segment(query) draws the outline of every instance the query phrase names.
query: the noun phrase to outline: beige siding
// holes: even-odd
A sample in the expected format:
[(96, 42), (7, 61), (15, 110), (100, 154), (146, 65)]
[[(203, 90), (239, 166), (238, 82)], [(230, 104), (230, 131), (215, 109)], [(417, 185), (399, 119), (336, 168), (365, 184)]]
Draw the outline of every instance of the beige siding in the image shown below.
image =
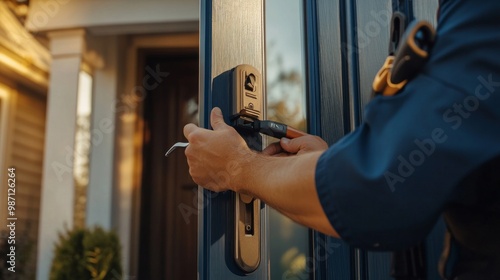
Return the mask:
[(38, 95), (27, 94), (23, 93), (17, 93), (15, 100), (12, 105), (12, 118), (10, 122), (11, 129), (10, 142), (7, 149), (8, 159), (7, 166), (16, 168), (16, 215), (17, 219), (16, 226), (16, 239), (20, 242), (19, 249), (30, 255), (27, 266), (28, 271), (35, 271), (39, 216), (40, 211), (42, 170), (45, 128), (46, 102), (45, 98)]

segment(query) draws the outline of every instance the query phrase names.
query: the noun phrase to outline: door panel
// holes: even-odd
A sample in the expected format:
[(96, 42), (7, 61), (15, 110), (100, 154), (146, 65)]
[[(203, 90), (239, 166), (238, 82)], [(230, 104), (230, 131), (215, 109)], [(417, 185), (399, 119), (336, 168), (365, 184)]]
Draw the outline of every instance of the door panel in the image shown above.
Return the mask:
[[(345, 1), (335, 1), (326, 0), (322, 1), (305, 1), (306, 23), (307, 66), (308, 78), (308, 124), (309, 132), (323, 137), (329, 144), (333, 144), (351, 129), (351, 125), (348, 76), (343, 74), (348, 71), (347, 54), (349, 47), (347, 39), (347, 18), (345, 13), (346, 5)], [(343, 241), (314, 232), (313, 236), (312, 253), (315, 265), (314, 274), (315, 279), (355, 279), (355, 263), (353, 250)]]
[[(320, 0), (308, 5), (311, 20), (316, 19), (316, 23), (309, 23), (317, 28), (308, 29), (312, 36), (313, 32), (317, 34), (317, 42), (313, 42), (316, 48), (317, 54), (317, 60), (313, 62), (312, 58), (308, 62), (308, 67), (316, 66), (318, 69), (307, 69), (311, 73), (317, 73), (319, 80), (317, 85), (313, 89), (309, 87), (309, 93), (311, 99), (319, 95), (320, 105), (316, 108), (310, 108), (315, 110), (308, 110), (313, 114), (319, 114), (320, 126), (320, 130), (316, 132), (323, 137), (330, 145), (339, 139), (350, 130), (349, 85), (347, 79), (347, 75), (343, 75), (347, 70), (347, 53), (349, 46), (347, 40), (346, 23), (346, 19), (344, 11), (345, 7), (344, 1), (332, 1)], [(315, 51), (311, 45), (306, 52), (311, 52)], [(310, 82), (316, 77), (311, 77)], [(313, 39), (309, 35), (307, 39)]]
[[(265, 46), (264, 41), (264, 0), (206, 0), (201, 2), (200, 53), (200, 125), (209, 128), (209, 114), (213, 106), (220, 106), (226, 116), (237, 112), (228, 112), (232, 106), (228, 103), (231, 99), (228, 81), (224, 81), (226, 75), (219, 76), (240, 64), (248, 64), (254, 66), (265, 78), (264, 59)], [(261, 209), (261, 256), (260, 265), (253, 273), (245, 273), (236, 264), (234, 257), (234, 193), (228, 192), (216, 194), (209, 191), (200, 189), (198, 207), (199, 220), (198, 233), (199, 240), (198, 255), (198, 271), (199, 279), (267, 279), (268, 275), (267, 214), (267, 208), (263, 205)]]
[[(373, 79), (380, 68), (383, 64), (388, 53), (389, 31), (389, 24), (392, 14), (392, 9), (391, 0), (374, 0), (370, 1), (356, 0), (357, 36), (357, 42), (356, 47), (358, 56), (357, 61), (357, 67), (359, 70), (359, 78), (357, 82), (359, 85), (359, 92), (360, 98), (359, 103), (361, 109), (371, 100), (371, 90)], [(355, 60), (351, 65), (356, 66)], [(355, 89), (354, 85), (352, 88)]]
[(417, 19), (422, 20), (426, 20), (433, 24), (435, 27), (437, 24), (437, 12), (439, 4), (439, 0), (427, 0), (425, 1), (413, 1), (413, 5), (414, 17)]

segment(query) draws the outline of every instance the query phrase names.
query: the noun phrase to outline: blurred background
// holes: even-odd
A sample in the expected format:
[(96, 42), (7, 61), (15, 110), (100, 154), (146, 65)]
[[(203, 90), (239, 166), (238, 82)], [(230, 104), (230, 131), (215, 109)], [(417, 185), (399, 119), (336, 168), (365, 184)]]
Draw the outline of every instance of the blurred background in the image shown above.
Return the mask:
[[(168, 158), (162, 157), (166, 149), (175, 142), (183, 140), (182, 128), (186, 123), (198, 121), (198, 98), (199, 0), (0, 0), (0, 182), (7, 182), (7, 168), (16, 167), (16, 279), (78, 279), (65, 277), (82, 273), (94, 279), (196, 279), (198, 189), (189, 176), (184, 154), (178, 151)], [(267, 90), (268, 118), (306, 130), (303, 10), (303, 0), (266, 0)], [(272, 279), (281, 279), (284, 274), (307, 280), (306, 264), (309, 248), (308, 231), (272, 210), (270, 214), (270, 250)], [(0, 187), (0, 252), (0, 279), (8, 279), (6, 257), (8, 232), (3, 224), (7, 219), (7, 185), (2, 183)]]

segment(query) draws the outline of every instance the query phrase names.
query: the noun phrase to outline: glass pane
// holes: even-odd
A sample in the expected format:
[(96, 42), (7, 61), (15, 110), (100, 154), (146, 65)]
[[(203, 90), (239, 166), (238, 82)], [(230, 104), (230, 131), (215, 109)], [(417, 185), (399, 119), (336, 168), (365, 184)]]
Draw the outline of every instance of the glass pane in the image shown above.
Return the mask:
[[(266, 43), (267, 75), (267, 119), (275, 120), (305, 131), (306, 125), (305, 66), (304, 68), (305, 55), (303, 21), (303, 0), (266, 0)], [(306, 267), (309, 252), (309, 230), (295, 223), (272, 208), (269, 215), (270, 234), (271, 279), (309, 279), (309, 273), (312, 268)]]

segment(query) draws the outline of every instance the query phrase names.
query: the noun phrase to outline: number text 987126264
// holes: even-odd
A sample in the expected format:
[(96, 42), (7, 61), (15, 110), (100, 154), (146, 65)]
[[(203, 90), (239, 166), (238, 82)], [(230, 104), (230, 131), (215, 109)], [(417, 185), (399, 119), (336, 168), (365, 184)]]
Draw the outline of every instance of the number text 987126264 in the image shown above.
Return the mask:
[(16, 195), (16, 177), (15, 168), (7, 168), (7, 214), (8, 212), (7, 221), (7, 227), (9, 230), (7, 243), (9, 244), (6, 257), (7, 262), (9, 266), (8, 269), (11, 272), (15, 273), (16, 257), (16, 224), (17, 218), (15, 214), (16, 206), (15, 193)]

